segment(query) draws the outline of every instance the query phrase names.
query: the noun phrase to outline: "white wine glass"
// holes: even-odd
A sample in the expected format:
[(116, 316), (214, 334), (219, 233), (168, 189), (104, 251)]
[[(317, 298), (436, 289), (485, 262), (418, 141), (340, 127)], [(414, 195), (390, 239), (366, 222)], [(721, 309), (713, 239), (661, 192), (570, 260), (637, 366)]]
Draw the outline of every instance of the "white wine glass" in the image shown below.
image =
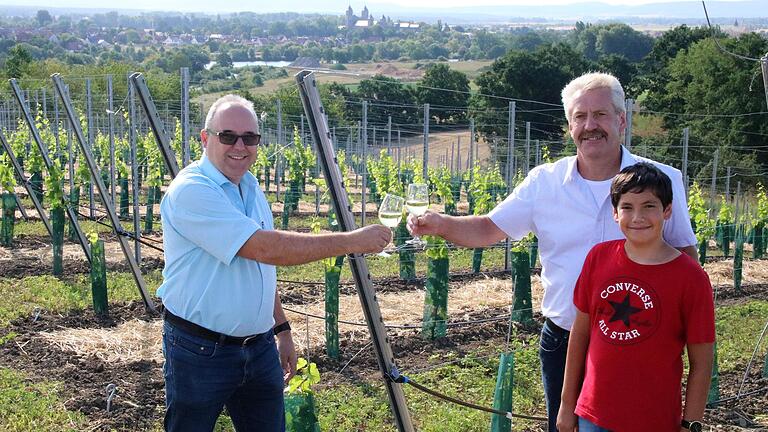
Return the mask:
[[(406, 207), (409, 214), (416, 217), (423, 215), (429, 207), (429, 194), (427, 184), (413, 183), (408, 186), (406, 198)], [(416, 246), (424, 247), (425, 243), (422, 239), (415, 235), (412, 239), (407, 241), (406, 243)]]
[[(386, 194), (383, 199), (379, 208), (379, 213), (378, 213), (381, 224), (391, 229), (394, 237), (394, 230), (399, 224), (402, 219), (403, 213), (403, 208), (405, 201), (402, 197), (390, 194)], [(378, 255), (384, 257), (390, 256), (389, 252), (393, 252), (395, 248), (388, 248), (379, 253)]]

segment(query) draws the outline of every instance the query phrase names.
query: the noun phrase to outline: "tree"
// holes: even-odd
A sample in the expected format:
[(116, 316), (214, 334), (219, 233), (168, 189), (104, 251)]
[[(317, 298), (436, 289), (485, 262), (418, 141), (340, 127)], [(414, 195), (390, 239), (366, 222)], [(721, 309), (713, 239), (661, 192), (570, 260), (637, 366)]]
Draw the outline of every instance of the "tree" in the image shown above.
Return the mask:
[(609, 54), (611, 55), (602, 56), (598, 62), (598, 69), (611, 74), (618, 78), (621, 83), (625, 86), (625, 91), (628, 97), (637, 96), (631, 92), (627, 85), (632, 82), (638, 72), (636, 63), (631, 62), (624, 57), (616, 54)]
[[(496, 138), (505, 142), (508, 130), (508, 106), (510, 98), (544, 102), (545, 104), (517, 102), (516, 124), (520, 125), (529, 120), (533, 125), (531, 137), (560, 141), (565, 120), (563, 113), (556, 108), (561, 102), (560, 93), (563, 87), (574, 78), (588, 71), (591, 65), (583, 56), (568, 45), (561, 43), (543, 47), (532, 53), (517, 51), (511, 51), (491, 65), (489, 70), (481, 74), (476, 80), (479, 95), (473, 96), (471, 100), (472, 114), (476, 121), (477, 129), (490, 143)], [(502, 165), (506, 163), (506, 142), (502, 148), (497, 149), (496, 158)]]
[(216, 60), (216, 64), (220, 67), (226, 68), (227, 67), (232, 67), (233, 63), (232, 59), (227, 52), (223, 51), (217, 55)]
[(613, 54), (622, 56), (632, 62), (638, 62), (650, 52), (653, 46), (653, 39), (647, 35), (637, 31), (625, 24), (612, 24), (605, 26), (596, 26), (598, 32), (596, 46), (600, 56), (604, 56)]
[[(648, 92), (645, 104), (649, 109), (659, 111), (679, 111), (679, 104), (672, 101), (667, 94), (666, 87), (671, 78), (667, 66), (680, 52), (687, 51), (690, 46), (697, 42), (710, 36), (709, 29), (701, 27), (691, 29), (685, 25), (681, 25), (664, 33), (656, 39), (653, 47), (640, 66), (642, 73), (630, 86), (637, 89), (642, 89)], [(716, 37), (724, 37), (723, 33), (716, 33)]]
[(579, 51), (589, 60), (599, 60), (600, 57), (613, 54), (622, 56), (633, 62), (639, 61), (650, 52), (653, 46), (653, 39), (649, 36), (637, 31), (625, 24), (616, 23), (603, 25), (594, 25), (577, 22), (571, 37), (575, 48)]
[(6, 76), (10, 78), (21, 78), (25, 76), (29, 70), (33, 60), (28, 50), (23, 45), (16, 45), (9, 51), (9, 55), (6, 61), (5, 68)]
[(436, 108), (430, 111), (440, 121), (448, 121), (454, 123), (465, 117), (469, 98), (469, 80), (463, 72), (451, 70), (445, 63), (436, 63), (428, 67), (416, 91), (416, 99), (419, 104), (428, 103)]
[(39, 26), (43, 27), (52, 22), (53, 22), (53, 19), (48, 10), (38, 10), (36, 14), (36, 20)]
[[(702, 167), (710, 160), (715, 149), (720, 149), (720, 167), (733, 166), (738, 172), (758, 174), (749, 164), (752, 159), (763, 165), (762, 172), (768, 165), (768, 153), (753, 150), (766, 146), (764, 137), (768, 135), (768, 123), (763, 116), (726, 116), (736, 114), (765, 111), (765, 95), (762, 85), (754, 85), (755, 77), (759, 75), (760, 67), (758, 62), (744, 60), (722, 52), (712, 39), (704, 39), (690, 46), (687, 51), (682, 51), (668, 64), (669, 81), (665, 87), (666, 95), (661, 99), (671, 103), (670, 108), (674, 108), (673, 112), (691, 115), (670, 115), (665, 117), (665, 124), (671, 129), (677, 131), (687, 126), (691, 128), (691, 136), (698, 144), (692, 151), (689, 160), (700, 162), (695, 172), (700, 172), (702, 176), (712, 175)], [(746, 33), (737, 38), (728, 38), (720, 42), (726, 50), (746, 56), (758, 58), (768, 50), (768, 42), (755, 33)], [(732, 160), (723, 159), (726, 154), (731, 154)], [(753, 181), (760, 176), (744, 179)], [(700, 114), (712, 114), (707, 117)]]
[(417, 112), (414, 97), (410, 89), (396, 79), (381, 75), (377, 75), (370, 79), (361, 80), (356, 93), (358, 97), (369, 101), (368, 112), (368, 120), (373, 123), (386, 124), (389, 116), (393, 117), (392, 122), (405, 124), (418, 122)]

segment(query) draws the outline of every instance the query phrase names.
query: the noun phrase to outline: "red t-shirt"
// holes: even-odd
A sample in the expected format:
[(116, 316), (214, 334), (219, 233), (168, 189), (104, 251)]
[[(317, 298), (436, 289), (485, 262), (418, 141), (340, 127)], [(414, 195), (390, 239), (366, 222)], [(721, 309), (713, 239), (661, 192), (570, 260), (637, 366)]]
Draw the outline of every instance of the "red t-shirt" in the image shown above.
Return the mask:
[(585, 363), (585, 374), (575, 413), (604, 428), (622, 432), (679, 431), (682, 412), (681, 384), (683, 369), (682, 355), (685, 344), (712, 343), (715, 338), (712, 288), (707, 275), (695, 260), (684, 253), (670, 262), (657, 265), (642, 265), (629, 260), (624, 247), (625, 239), (597, 244), (588, 254), (574, 292), (574, 304), (581, 311), (590, 315), (590, 338)]

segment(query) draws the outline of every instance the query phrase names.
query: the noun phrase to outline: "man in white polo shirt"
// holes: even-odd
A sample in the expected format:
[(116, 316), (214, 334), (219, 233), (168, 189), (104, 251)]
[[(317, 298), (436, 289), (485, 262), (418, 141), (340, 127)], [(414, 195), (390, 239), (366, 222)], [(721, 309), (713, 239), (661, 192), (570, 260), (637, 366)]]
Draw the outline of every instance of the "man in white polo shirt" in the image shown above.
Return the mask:
[(390, 230), (382, 225), (370, 225), (348, 233), (306, 234), (274, 230), (271, 209), (254, 176), (248, 171), (255, 160), (260, 140), (258, 120), (250, 102), (238, 96), (227, 95), (214, 102), (209, 111), (201, 137), (205, 152), (201, 159), (184, 168), (172, 182), (161, 204), (165, 258), (164, 280), (157, 293), (165, 306), (163, 341), (166, 400), (165, 429), (169, 431), (210, 432), (225, 405), (237, 431), (284, 432), (283, 393), (284, 383), (295, 373), (297, 358), (288, 323), (283, 311), (276, 285), (276, 265), (295, 265), (350, 253), (372, 253), (381, 251), (391, 240)]
[[(482, 247), (496, 243), (507, 237), (517, 240), (532, 232), (538, 237), (544, 295), (542, 302), (542, 312), (546, 319), (540, 338), (540, 356), (550, 432), (556, 432), (556, 417), (559, 410), (569, 331), (575, 318), (573, 290), (587, 253), (597, 243), (624, 237), (613, 217), (609, 193), (611, 179), (623, 168), (641, 161), (651, 161), (672, 179), (674, 197), (685, 197), (681, 173), (677, 169), (633, 155), (621, 145), (626, 119), (623, 88), (617, 79), (609, 74), (589, 73), (575, 79), (562, 90), (562, 98), (570, 134), (577, 147), (577, 155), (534, 168), (509, 196), (486, 216), (455, 217), (429, 212), (419, 217), (409, 217), (408, 229), (415, 235), (438, 235), (461, 246)], [(664, 239), (672, 245), (696, 259), (696, 240), (690, 224), (686, 200), (681, 198), (673, 201), (672, 218), (664, 225)]]

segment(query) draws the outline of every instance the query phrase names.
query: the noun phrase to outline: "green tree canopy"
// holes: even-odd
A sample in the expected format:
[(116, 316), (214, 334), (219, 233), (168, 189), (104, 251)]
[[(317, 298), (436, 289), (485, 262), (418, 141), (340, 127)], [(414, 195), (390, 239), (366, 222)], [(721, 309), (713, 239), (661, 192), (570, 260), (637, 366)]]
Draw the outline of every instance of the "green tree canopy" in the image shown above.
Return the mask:
[(396, 79), (382, 75), (377, 75), (372, 78), (361, 81), (356, 92), (356, 96), (369, 102), (368, 109), (368, 123), (387, 124), (388, 116), (392, 116), (392, 123), (408, 124), (419, 123), (415, 103), (415, 99), (411, 89)]
[[(721, 149), (721, 157), (727, 154), (726, 149), (731, 150), (735, 160), (721, 160), (720, 167), (741, 167), (742, 171), (753, 169), (746, 165), (753, 156), (765, 168), (768, 164), (768, 153), (754, 150), (765, 147), (765, 138), (768, 134), (768, 122), (765, 114), (741, 115), (765, 111), (765, 93), (759, 79), (760, 71), (759, 62), (745, 60), (720, 51), (713, 39), (704, 39), (694, 44), (686, 51), (682, 51), (670, 62), (668, 69), (670, 80), (665, 88), (667, 95), (658, 95), (678, 110), (679, 115), (665, 115), (665, 122), (669, 130), (678, 130), (687, 126), (691, 128), (691, 139), (699, 143), (694, 148), (693, 160), (709, 160), (715, 149)], [(746, 56), (758, 58), (768, 50), (768, 42), (755, 33), (748, 33), (736, 38), (729, 38), (720, 42), (726, 50)]]
[(6, 59), (5, 68), (5, 73), (8, 78), (21, 78), (25, 76), (30, 69), (33, 60), (31, 55), (25, 47), (21, 45), (17, 45), (10, 49), (8, 58)]
[(426, 71), (416, 90), (416, 101), (420, 104), (428, 103), (436, 108), (430, 112), (440, 121), (456, 122), (465, 117), (469, 99), (469, 80), (464, 73), (450, 69), (446, 63), (437, 63), (429, 66)]
[(233, 62), (231, 57), (230, 56), (227, 52), (221, 51), (216, 57), (216, 62), (217, 66), (222, 67), (231, 67), (233, 66)]
[[(570, 46), (562, 43), (543, 47), (532, 53), (517, 51), (511, 51), (491, 65), (490, 69), (479, 76), (476, 81), (480, 95), (473, 96), (471, 102), (472, 110), (478, 132), (491, 142), (494, 138), (507, 139), (508, 106), (510, 99), (520, 99), (545, 102), (546, 104), (523, 102), (517, 104), (516, 124), (519, 129), (527, 120), (532, 123), (532, 137), (559, 141), (562, 136), (562, 132), (565, 121), (564, 113), (557, 107), (561, 104), (560, 92), (569, 81), (590, 69), (590, 63)], [(498, 150), (499, 161), (503, 166), (506, 162), (506, 154), (505, 147)], [(517, 137), (522, 136), (518, 130)]]
[(53, 19), (48, 10), (38, 10), (36, 14), (36, 20), (39, 26), (43, 27), (52, 22), (53, 22)]

